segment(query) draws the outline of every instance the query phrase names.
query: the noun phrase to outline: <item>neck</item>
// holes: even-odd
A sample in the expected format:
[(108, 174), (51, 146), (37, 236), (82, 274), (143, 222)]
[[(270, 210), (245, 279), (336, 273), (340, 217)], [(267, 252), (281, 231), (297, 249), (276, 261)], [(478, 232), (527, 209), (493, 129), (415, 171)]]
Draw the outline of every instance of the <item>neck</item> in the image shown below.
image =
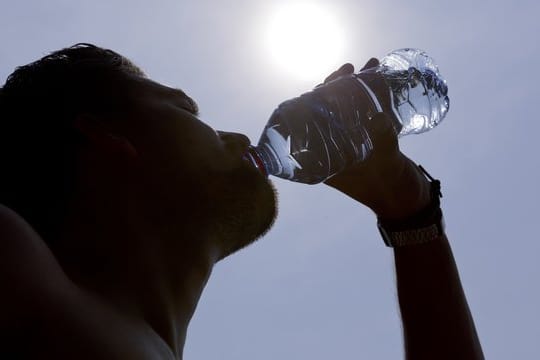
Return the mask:
[(202, 244), (209, 244), (204, 235), (192, 231), (187, 227), (179, 231), (163, 231), (164, 226), (154, 226), (145, 222), (146, 217), (130, 216), (129, 212), (110, 211), (106, 209), (87, 211), (77, 209), (67, 220), (57, 253), (60, 262), (66, 272), (78, 285), (96, 295), (125, 315), (144, 322), (168, 345), (177, 358), (181, 359), (188, 325), (204, 287), (209, 277), (216, 258), (210, 248), (205, 249)]

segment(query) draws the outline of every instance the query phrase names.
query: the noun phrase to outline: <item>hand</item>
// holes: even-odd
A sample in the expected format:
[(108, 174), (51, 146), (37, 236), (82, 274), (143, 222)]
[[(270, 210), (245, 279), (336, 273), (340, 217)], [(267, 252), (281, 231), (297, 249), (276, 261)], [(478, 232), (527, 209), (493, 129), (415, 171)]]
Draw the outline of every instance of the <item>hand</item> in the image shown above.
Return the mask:
[[(353, 165), (324, 182), (330, 186), (335, 188), (372, 209), (379, 217), (396, 220), (405, 218), (414, 214), (429, 204), (430, 200), (430, 184), (414, 162), (409, 159), (400, 151), (396, 133), (390, 119), (384, 113), (377, 113), (366, 125), (368, 131), (372, 137), (373, 151), (366, 161)], [(354, 67), (350, 64), (346, 64), (325, 79), (325, 83), (354, 72)], [(377, 59), (371, 58), (362, 70), (373, 67), (379, 64)]]

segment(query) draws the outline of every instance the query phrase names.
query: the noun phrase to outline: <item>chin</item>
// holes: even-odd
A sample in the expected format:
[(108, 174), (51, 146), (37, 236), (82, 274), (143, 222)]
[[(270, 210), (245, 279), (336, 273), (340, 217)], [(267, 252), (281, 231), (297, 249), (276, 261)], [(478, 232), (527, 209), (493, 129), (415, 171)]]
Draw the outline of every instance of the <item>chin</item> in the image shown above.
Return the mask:
[(219, 260), (224, 258), (253, 243), (269, 231), (277, 216), (277, 192), (271, 182), (251, 167), (245, 166), (225, 177), (224, 181), (216, 182), (213, 191), (213, 224), (217, 240), (223, 250)]

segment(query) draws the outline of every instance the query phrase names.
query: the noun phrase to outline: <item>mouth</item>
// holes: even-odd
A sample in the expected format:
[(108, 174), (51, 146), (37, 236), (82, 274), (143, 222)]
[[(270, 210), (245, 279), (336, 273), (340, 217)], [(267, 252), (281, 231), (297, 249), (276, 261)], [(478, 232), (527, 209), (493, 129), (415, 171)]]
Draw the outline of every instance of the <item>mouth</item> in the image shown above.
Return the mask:
[(268, 174), (262, 160), (255, 149), (251, 144), (247, 149), (242, 158), (253, 167), (259, 171), (264, 177), (268, 177)]

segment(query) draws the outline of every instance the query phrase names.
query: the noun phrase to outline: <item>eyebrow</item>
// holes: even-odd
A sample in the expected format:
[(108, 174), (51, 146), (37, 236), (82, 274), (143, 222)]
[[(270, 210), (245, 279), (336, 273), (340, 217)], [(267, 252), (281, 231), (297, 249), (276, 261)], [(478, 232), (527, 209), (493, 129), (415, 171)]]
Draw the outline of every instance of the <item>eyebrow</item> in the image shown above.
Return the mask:
[(174, 97), (179, 98), (187, 103), (189, 105), (184, 107), (184, 111), (185, 110), (189, 112), (195, 116), (199, 116), (199, 107), (197, 103), (180, 88), (174, 87), (159, 83), (153, 80), (149, 79), (142, 79), (138, 78), (136, 79), (144, 84), (142, 85), (151, 91)]
[(199, 107), (197, 103), (182, 90), (178, 88), (174, 87), (170, 87), (172, 93), (176, 95), (179, 95), (182, 99), (187, 101), (190, 106), (189, 110), (193, 115), (198, 116), (199, 114)]

